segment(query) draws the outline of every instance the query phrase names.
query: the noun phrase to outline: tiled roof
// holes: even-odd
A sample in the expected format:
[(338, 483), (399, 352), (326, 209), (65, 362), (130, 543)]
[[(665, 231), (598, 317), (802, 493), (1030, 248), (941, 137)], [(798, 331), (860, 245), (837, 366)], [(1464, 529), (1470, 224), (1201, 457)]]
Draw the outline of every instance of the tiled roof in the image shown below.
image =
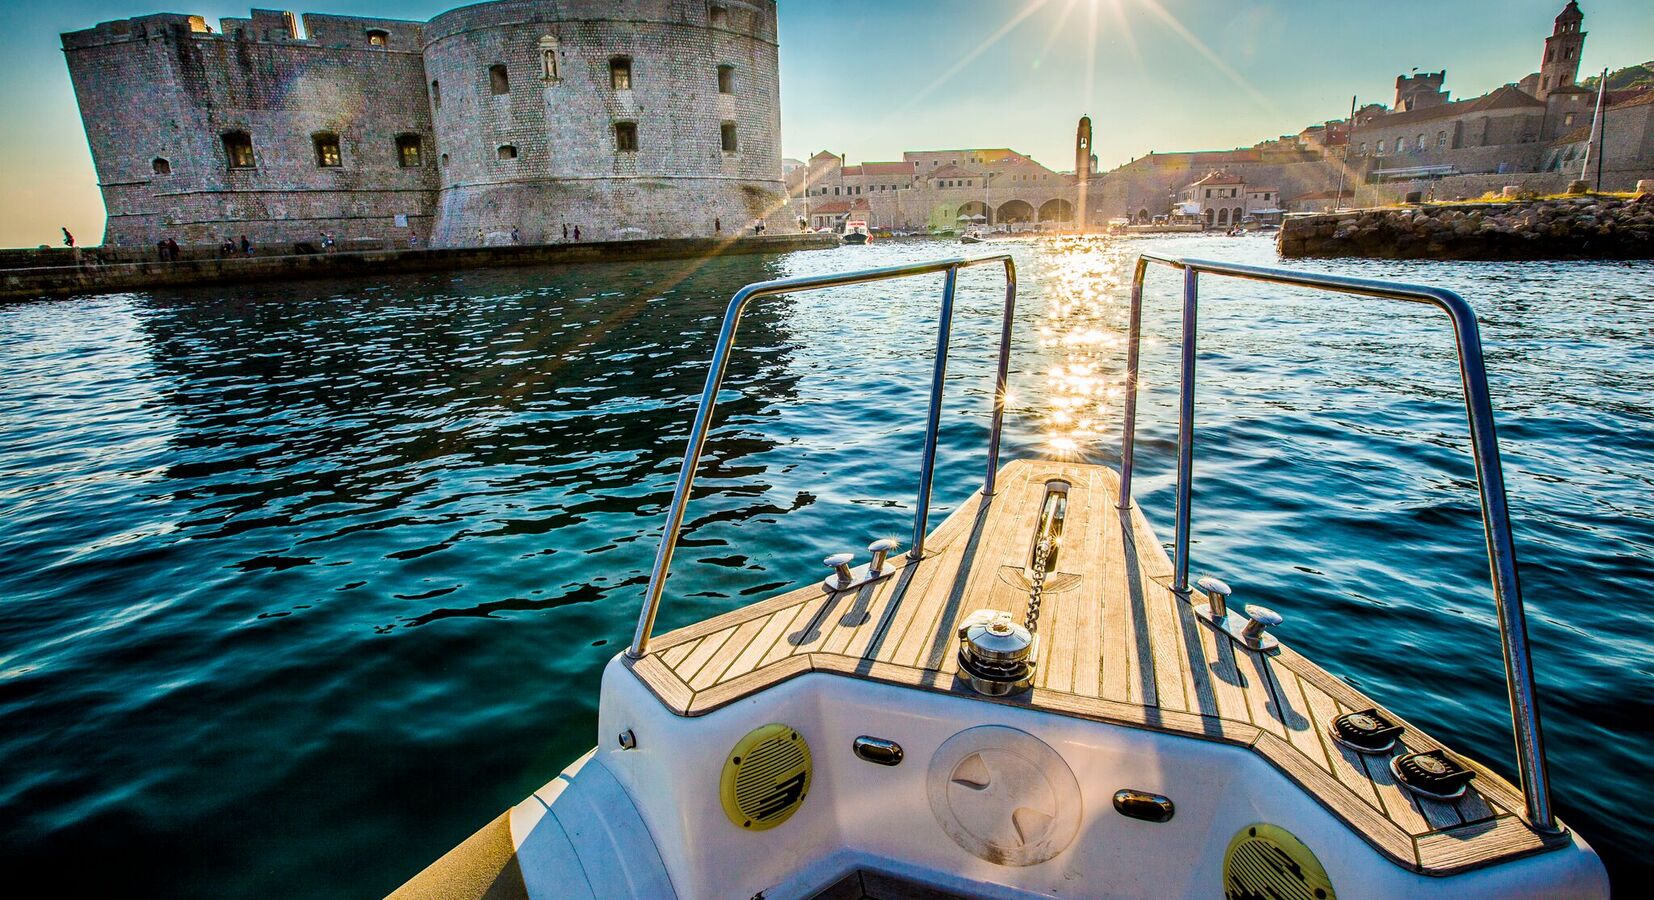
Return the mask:
[(1190, 186), (1244, 184), (1244, 178), (1215, 170), (1194, 183)]
[(860, 169), (864, 174), (873, 175), (912, 174), (916, 171), (913, 164), (905, 162), (870, 162), (861, 164)]
[(934, 169), (927, 173), (927, 178), (939, 178), (968, 177), (974, 174), (950, 163)]
[(843, 166), (841, 169), (842, 174), (846, 176), (858, 176), (863, 174), (863, 166), (859, 165), (854, 166)]
[(824, 159), (831, 159), (836, 160), (840, 158), (829, 151), (823, 150), (809, 158), (813, 161)]
[(1654, 102), (1654, 89), (1645, 89), (1639, 93), (1633, 95), (1628, 99), (1619, 102), (1612, 105), (1610, 109), (1623, 109), (1633, 107), (1649, 105)]
[(809, 207), (811, 215), (822, 214), (836, 214), (849, 212), (852, 207), (852, 202), (844, 200), (837, 200), (823, 203), (813, 204)]
[(1593, 129), (1591, 124), (1586, 125), (1575, 128), (1559, 136), (1552, 141), (1553, 144), (1563, 145), (1583, 142), (1589, 139)]
[(1512, 85), (1506, 85), (1470, 102), (1466, 111), (1476, 112), (1499, 109), (1529, 107), (1543, 107), (1544, 103)]

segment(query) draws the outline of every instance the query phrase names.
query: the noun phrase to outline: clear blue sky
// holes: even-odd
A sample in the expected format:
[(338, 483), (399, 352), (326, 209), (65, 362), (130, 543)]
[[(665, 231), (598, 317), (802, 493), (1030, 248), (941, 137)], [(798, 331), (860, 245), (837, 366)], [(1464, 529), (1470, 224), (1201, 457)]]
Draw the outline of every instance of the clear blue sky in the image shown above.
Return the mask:
[[(1072, 167), (1072, 126), (1083, 112), (1094, 117), (1096, 152), (1105, 168), (1153, 150), (1241, 146), (1346, 113), (1351, 94), (1388, 103), (1396, 75), (1414, 69), (1448, 69), (1447, 85), (1456, 97), (1473, 96), (1537, 70), (1544, 35), (1566, 0), (1042, 0), (780, 0), (784, 153), (799, 158), (825, 148), (860, 160), (897, 158), (903, 149), (1011, 146), (1061, 170)], [(103, 211), (57, 36), (106, 20), (163, 11), (245, 17), (250, 4), (205, 0), (1, 0), (5, 25), (0, 40), (0, 247), (58, 242), (57, 226), (68, 225), (85, 244), (101, 235)], [(1654, 9), (1648, 0), (1582, 0), (1587, 36), (1582, 73), (1654, 59)], [(462, 3), (457, 0), (315, 0), (294, 10), (422, 19)]]

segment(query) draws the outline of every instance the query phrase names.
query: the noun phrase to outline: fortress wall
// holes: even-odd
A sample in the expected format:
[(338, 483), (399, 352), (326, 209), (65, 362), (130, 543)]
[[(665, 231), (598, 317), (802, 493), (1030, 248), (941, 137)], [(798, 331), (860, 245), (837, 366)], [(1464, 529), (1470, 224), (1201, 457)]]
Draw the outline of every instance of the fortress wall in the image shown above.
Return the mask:
[[(718, 218), (726, 233), (766, 217), (773, 228), (787, 224), (781, 170), (778, 67), (774, 0), (728, 0), (724, 22), (714, 26), (705, 0), (575, 0), (559, 3), (506, 0), (453, 10), (435, 18), (424, 28), (426, 77), (439, 85), (441, 101), (434, 114), (441, 183), (435, 237), (438, 246), (470, 245), (517, 227), (524, 241), (561, 238), (561, 224), (580, 225), (585, 240), (619, 237), (622, 229), (637, 228), (650, 238), (710, 234)], [(631, 90), (612, 89), (609, 60), (618, 55), (631, 58)], [(636, 123), (637, 151), (617, 151), (614, 125)], [(556, 77), (547, 77), (541, 51), (554, 40), (557, 56)], [(737, 151), (722, 151), (721, 124), (736, 124)], [(496, 94), (489, 69), (504, 64), (510, 91)], [(719, 93), (719, 65), (734, 66), (733, 93)], [(515, 148), (516, 158), (500, 158), (503, 145)]]
[[(306, 17), (319, 34), (315, 41), (290, 38), (280, 15), (257, 10), (250, 20), (227, 20), (232, 36), (207, 33), (198, 18), (170, 14), (112, 22), (62, 37), (109, 216), (105, 242), (148, 246), (167, 236), (185, 244), (215, 244), (226, 236), (246, 234), (258, 244), (315, 241), (323, 229), (348, 237), (400, 238), (406, 234), (393, 220), (403, 214), (416, 229), (428, 220), (437, 186), (417, 24), (342, 17)], [(221, 135), (236, 129), (252, 137), (255, 167), (231, 168)], [(319, 168), (311, 135), (322, 130), (339, 135), (342, 166)], [(399, 164), (395, 138), (404, 132), (421, 137), (422, 166), (406, 169)], [(390, 46), (368, 46), (367, 29), (388, 31)], [(171, 173), (155, 172), (155, 159), (166, 159)]]

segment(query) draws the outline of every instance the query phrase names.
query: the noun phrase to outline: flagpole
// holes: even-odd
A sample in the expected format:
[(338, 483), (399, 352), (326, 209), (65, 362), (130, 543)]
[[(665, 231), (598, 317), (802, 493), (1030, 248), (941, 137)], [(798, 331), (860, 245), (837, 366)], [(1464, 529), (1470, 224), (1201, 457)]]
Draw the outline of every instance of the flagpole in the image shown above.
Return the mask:
[(1354, 146), (1353, 138), (1355, 123), (1356, 95), (1352, 95), (1351, 109), (1348, 121), (1346, 148), (1346, 153), (1344, 164), (1340, 167), (1338, 189), (1334, 199), (1334, 212), (1341, 208), (1346, 172), (1350, 164), (1350, 160)]
[[(1599, 132), (1603, 130), (1602, 125), (1603, 104), (1608, 71), (1605, 67), (1599, 83), (1599, 93), (1593, 118), (1592, 131), (1588, 138), (1580, 176), (1580, 180), (1586, 180), (1589, 169), (1592, 145)], [(1601, 151), (1599, 146), (1598, 155), (1598, 168), (1597, 191), (1601, 186)]]

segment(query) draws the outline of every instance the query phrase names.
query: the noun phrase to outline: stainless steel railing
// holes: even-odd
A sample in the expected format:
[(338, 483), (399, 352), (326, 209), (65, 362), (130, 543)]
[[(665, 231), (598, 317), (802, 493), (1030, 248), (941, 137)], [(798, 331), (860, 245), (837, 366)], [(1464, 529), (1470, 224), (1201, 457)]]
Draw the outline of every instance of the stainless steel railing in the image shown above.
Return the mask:
[(762, 297), (943, 272), (944, 280), (910, 554), (914, 560), (922, 557), (926, 535), (958, 273), (960, 269), (998, 263), (1004, 266), (1006, 283), (993, 410), (987, 452), (987, 470), (982, 491), (985, 496), (993, 495), (997, 473), (1016, 290), (1016, 266), (1008, 253), (989, 256), (951, 259), (844, 273), (776, 280), (748, 285), (731, 297), (715, 347), (707, 380), (693, 424), (662, 539), (658, 549), (633, 642), (626, 652), (629, 657), (640, 658), (646, 654), (698, 465), (743, 311), (751, 301)]
[(1189, 551), (1194, 434), (1195, 361), (1199, 275), (1204, 273), (1378, 298), (1430, 304), (1445, 312), (1454, 328), (1498, 618), (1518, 761), (1528, 820), (1537, 829), (1555, 830), (1526, 626), (1499, 452), (1477, 322), (1469, 304), (1454, 292), (1438, 288), (1144, 253), (1137, 259), (1131, 289), (1120, 491), (1121, 508), (1130, 507), (1136, 414), (1143, 283), (1150, 262), (1182, 270), (1183, 281), (1173, 590), (1188, 594)]

